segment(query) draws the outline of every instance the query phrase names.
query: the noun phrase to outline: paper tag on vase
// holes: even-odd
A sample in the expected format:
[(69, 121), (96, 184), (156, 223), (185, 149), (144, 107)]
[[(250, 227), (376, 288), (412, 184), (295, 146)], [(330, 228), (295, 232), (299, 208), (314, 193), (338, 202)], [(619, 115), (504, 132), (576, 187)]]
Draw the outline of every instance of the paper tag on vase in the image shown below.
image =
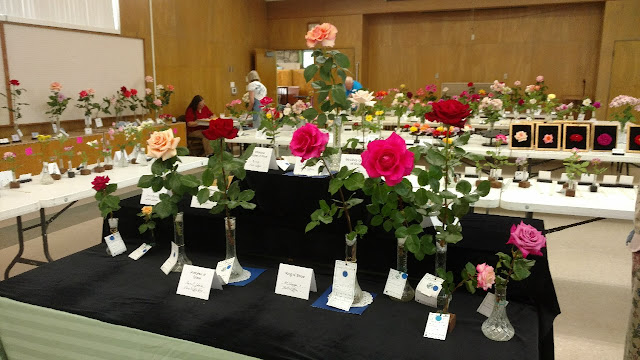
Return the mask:
[(357, 263), (338, 260), (336, 260), (335, 264), (332, 288), (332, 291), (328, 298), (327, 306), (334, 307), (348, 312), (353, 303), (355, 296), (355, 288), (357, 268)]
[(236, 272), (237, 273), (241, 271), (241, 267), (239, 263), (235, 257), (228, 259), (218, 262), (216, 268), (216, 272), (222, 280), (224, 284), (228, 284), (232, 273)]
[(111, 253), (111, 256), (114, 257), (123, 253), (127, 251), (126, 245), (118, 231), (116, 233), (108, 235), (104, 237), (106, 243)]
[(160, 268), (162, 272), (166, 275), (170, 274), (169, 273), (177, 263), (177, 259), (179, 248), (174, 242), (171, 242), (171, 250), (170, 254), (168, 258), (162, 265)]
[(127, 256), (133, 260), (137, 260), (147, 253), (152, 247), (151, 245), (144, 243), (143, 244)]
[(401, 299), (407, 282), (408, 274), (399, 271), (394, 269), (390, 269), (383, 293), (389, 296), (397, 299)]
[(445, 340), (446, 338), (449, 322), (450, 314), (446, 314), (436, 313), (431, 312), (429, 315), (424, 334), (423, 336), (427, 338), (435, 339), (440, 340)]

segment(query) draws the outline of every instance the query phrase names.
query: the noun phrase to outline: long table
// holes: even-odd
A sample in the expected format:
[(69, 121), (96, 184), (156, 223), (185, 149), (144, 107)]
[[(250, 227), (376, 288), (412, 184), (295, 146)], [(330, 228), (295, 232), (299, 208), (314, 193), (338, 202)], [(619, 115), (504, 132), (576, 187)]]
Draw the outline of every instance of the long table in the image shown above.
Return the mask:
[[(37, 260), (23, 258), (24, 244), (24, 231), (40, 227), (45, 257), (48, 262), (54, 261), (49, 254), (47, 238), (47, 226), (61, 214), (78, 201), (95, 196), (95, 192), (92, 188), (91, 182), (96, 175), (109, 176), (111, 184), (117, 184), (121, 188), (136, 185), (139, 178), (143, 175), (151, 173), (151, 162), (147, 165), (133, 164), (126, 167), (116, 167), (112, 170), (99, 174), (92, 174), (84, 177), (78, 173), (73, 179), (65, 176), (60, 180), (48, 185), (40, 185), (38, 176), (34, 177), (32, 182), (21, 184), (20, 189), (0, 189), (0, 221), (16, 216), (19, 249), (17, 254), (5, 271), (4, 278), (8, 278), (11, 269), (18, 262), (37, 266), (45, 263)], [(184, 156), (178, 167), (178, 171), (186, 171), (205, 166), (208, 160), (207, 158)], [(23, 229), (22, 216), (39, 210), (40, 216), (40, 223)], [(45, 210), (57, 206), (64, 206), (62, 210), (47, 219)]]

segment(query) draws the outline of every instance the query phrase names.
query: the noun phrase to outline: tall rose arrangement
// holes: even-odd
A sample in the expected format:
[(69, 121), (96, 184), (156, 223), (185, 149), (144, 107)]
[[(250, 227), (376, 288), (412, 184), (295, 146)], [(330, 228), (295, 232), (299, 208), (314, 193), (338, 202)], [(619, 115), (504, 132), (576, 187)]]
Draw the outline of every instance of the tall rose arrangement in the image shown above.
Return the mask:
[(153, 206), (143, 206), (140, 213), (136, 214), (143, 219), (143, 224), (139, 225), (138, 230), (141, 235), (149, 230), (151, 236), (152, 242), (148, 245), (155, 246), (155, 232), (156, 224), (154, 219), (158, 218), (158, 216), (153, 210)]
[(626, 124), (629, 122), (636, 122), (636, 118), (633, 113), (633, 110), (640, 113), (640, 99), (636, 98), (626, 95), (619, 95), (610, 101), (609, 107), (615, 109), (622, 108), (622, 110), (620, 111), (613, 112), (613, 119), (621, 123), (622, 129), (625, 129)]
[(518, 225), (512, 225), (509, 239), (506, 244), (512, 244), (511, 255), (506, 254), (502, 252), (497, 252), (498, 260), (495, 268), (500, 270), (499, 275), (495, 275), (496, 287), (506, 287), (510, 280), (519, 281), (526, 279), (531, 273), (531, 269), (535, 264), (535, 260), (526, 258), (530, 255), (543, 256), (541, 249), (546, 247), (546, 237), (532, 225), (525, 224), (521, 221)]
[[(27, 91), (26, 89), (20, 87), (20, 82), (14, 78), (9, 81), (10, 86), (10, 90), (9, 94), (0, 93), (3, 97), (7, 98), (7, 105), (0, 107), (6, 109), (14, 115), (14, 126), (15, 130), (19, 133), (18, 122), (22, 117), (21, 111), (23, 106), (29, 105), (28, 103), (22, 102), (19, 99), (21, 95)], [(11, 107), (9, 104), (10, 101)]]
[(80, 109), (84, 110), (84, 117), (91, 117), (93, 109), (94, 110), (100, 111), (101, 108), (99, 103), (92, 102), (95, 95), (95, 90), (91, 88), (87, 89), (79, 92), (77, 102), (75, 106)]
[[(364, 150), (366, 146), (365, 131), (368, 129), (375, 133), (378, 129), (377, 125), (373, 121), (374, 106), (376, 103), (375, 98), (373, 93), (365, 90), (358, 90), (350, 95), (348, 99), (356, 108), (353, 115), (361, 117), (362, 121), (361, 127), (362, 131), (362, 146)], [(356, 146), (358, 142), (353, 142), (354, 146)]]
[(2, 161), (6, 163), (8, 167), (12, 172), (14, 177), (17, 177), (17, 172), (16, 174), (17, 168), (21, 165), (15, 160), (17, 159), (17, 155), (15, 153), (11, 152), (5, 152), (2, 157)]
[(261, 101), (261, 107), (260, 116), (262, 117), (258, 130), (264, 131), (267, 137), (271, 138), (271, 145), (275, 152), (277, 157), (279, 157), (278, 147), (276, 144), (276, 140), (277, 136), (280, 132), (280, 130), (284, 125), (288, 125), (292, 126), (296, 125), (295, 116), (294, 118), (290, 107), (285, 107), (284, 111), (280, 112), (277, 107), (277, 104), (270, 98), (264, 97)]
[(584, 113), (588, 111), (594, 111), (600, 108), (601, 107), (601, 103), (597, 101), (593, 102), (590, 98), (587, 98), (583, 100), (579, 109), (579, 113)]
[(57, 82), (50, 83), (51, 94), (48, 96), (49, 100), (46, 104), (49, 106), (49, 110), (44, 113), (51, 115), (50, 116), (52, 124), (55, 122), (57, 130), (57, 134), (60, 130), (60, 118), (62, 114), (67, 108), (68, 104), (71, 99), (60, 92), (62, 88), (61, 84)]

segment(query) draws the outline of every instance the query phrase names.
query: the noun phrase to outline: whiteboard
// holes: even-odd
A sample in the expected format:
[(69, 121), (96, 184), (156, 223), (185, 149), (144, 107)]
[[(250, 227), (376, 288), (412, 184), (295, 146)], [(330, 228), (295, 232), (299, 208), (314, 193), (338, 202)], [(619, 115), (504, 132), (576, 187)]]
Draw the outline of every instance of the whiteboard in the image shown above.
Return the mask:
[[(49, 85), (56, 80), (63, 85), (61, 93), (73, 99), (62, 116), (61, 120), (76, 120), (84, 118), (83, 111), (75, 106), (79, 91), (92, 87), (96, 92), (94, 102), (101, 102), (102, 98), (113, 95), (123, 86), (137, 89), (140, 95), (144, 95), (144, 53), (143, 40), (101, 34), (8, 24), (4, 24), (7, 50), (9, 77), (20, 81), (21, 87), (28, 90), (21, 100), (30, 104), (24, 107), (23, 116), (19, 124), (49, 122), (47, 102), (50, 94)], [(130, 115), (128, 109), (123, 115)], [(3, 119), (7, 124), (9, 119)]]

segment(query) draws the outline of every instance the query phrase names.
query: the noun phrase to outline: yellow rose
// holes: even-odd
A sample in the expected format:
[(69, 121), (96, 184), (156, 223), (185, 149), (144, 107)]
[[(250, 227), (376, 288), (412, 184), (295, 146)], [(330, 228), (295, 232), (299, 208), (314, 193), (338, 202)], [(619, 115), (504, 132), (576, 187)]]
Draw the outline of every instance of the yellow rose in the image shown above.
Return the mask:
[(552, 100), (556, 98), (556, 95), (554, 94), (548, 94), (547, 98), (548, 100)]
[(486, 93), (486, 92), (484, 89), (480, 89), (478, 92), (478, 94), (483, 95), (487, 94)]
[(366, 115), (365, 120), (369, 122), (371, 122), (373, 120), (373, 116), (371, 115)]
[(152, 206), (144, 206), (141, 210), (142, 214), (147, 216), (152, 214), (153, 208)]
[(271, 113), (267, 113), (266, 116), (267, 119), (272, 119), (272, 114)]
[(380, 116), (384, 114), (384, 111), (380, 110), (378, 111), (376, 111), (375, 114), (376, 116)]
[(444, 131), (444, 128), (441, 126), (437, 127), (436, 130), (440, 132)]
[(402, 89), (403, 89), (407, 86), (405, 84), (401, 84), (400, 87)]
[(446, 138), (442, 139), (444, 143), (452, 144), (453, 140), (453, 138)]
[(162, 160), (166, 160), (173, 157), (177, 155), (177, 151), (176, 149), (180, 140), (180, 137), (174, 137), (173, 131), (170, 129), (163, 131), (157, 131), (151, 134), (150, 138), (147, 141), (147, 155), (148, 155), (154, 158), (162, 158)]
[(411, 127), (410, 128), (410, 132), (414, 132), (418, 131), (418, 128), (414, 126), (413, 126)]
[(449, 127), (449, 132), (452, 132), (456, 129), (452, 126)]

